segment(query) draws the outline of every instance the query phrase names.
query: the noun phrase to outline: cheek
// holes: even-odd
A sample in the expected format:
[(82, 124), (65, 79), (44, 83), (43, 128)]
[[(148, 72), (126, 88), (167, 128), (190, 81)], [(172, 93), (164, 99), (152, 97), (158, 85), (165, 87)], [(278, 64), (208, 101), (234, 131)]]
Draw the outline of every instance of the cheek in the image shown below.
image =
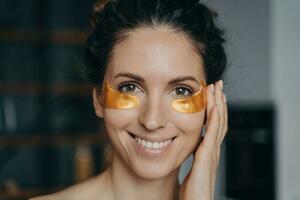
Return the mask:
[(180, 130), (183, 135), (190, 137), (196, 137), (200, 136), (201, 131), (203, 126), (205, 113), (206, 112), (202, 111), (201, 112), (189, 114), (179, 113), (174, 113), (172, 114), (172, 118), (176, 127), (176, 128)]
[(110, 135), (110, 131), (112, 131), (121, 130), (125, 128), (135, 119), (137, 115), (137, 111), (133, 110), (127, 110), (109, 109), (104, 109), (104, 119), (106, 127)]
[(178, 147), (177, 158), (179, 163), (182, 163), (187, 157), (189, 155), (197, 148), (200, 142), (201, 134), (202, 129), (204, 120), (205, 113), (206, 112), (202, 111), (201, 112), (190, 114), (177, 113), (172, 115), (172, 119), (176, 128), (179, 132), (178, 143), (177, 141)]

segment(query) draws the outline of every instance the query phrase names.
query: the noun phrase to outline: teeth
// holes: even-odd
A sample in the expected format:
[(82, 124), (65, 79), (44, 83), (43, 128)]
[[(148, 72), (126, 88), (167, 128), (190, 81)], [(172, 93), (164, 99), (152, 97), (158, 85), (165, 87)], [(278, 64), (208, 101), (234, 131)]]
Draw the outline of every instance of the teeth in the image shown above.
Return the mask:
[(137, 143), (140, 144), (146, 148), (151, 149), (159, 149), (164, 147), (168, 145), (171, 141), (171, 139), (165, 141), (159, 142), (153, 142), (147, 141), (143, 139), (136, 137), (134, 138)]
[(146, 147), (148, 148), (152, 148), (152, 143), (148, 141), (146, 143)]
[(170, 141), (169, 139), (169, 141), (165, 141), (164, 144), (164, 146), (167, 146)]
[(159, 144), (160, 148), (164, 146), (164, 142), (160, 142)]
[(159, 143), (158, 142), (154, 142), (152, 146), (152, 148), (157, 149), (159, 148)]

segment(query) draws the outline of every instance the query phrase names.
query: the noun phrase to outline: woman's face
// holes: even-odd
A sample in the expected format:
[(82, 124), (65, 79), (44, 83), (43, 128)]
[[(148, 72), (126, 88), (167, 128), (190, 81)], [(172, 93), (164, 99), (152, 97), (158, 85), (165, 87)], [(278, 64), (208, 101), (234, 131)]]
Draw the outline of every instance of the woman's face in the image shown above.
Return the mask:
[(201, 88), (200, 81), (205, 79), (204, 73), (203, 60), (196, 54), (191, 43), (184, 35), (177, 32), (173, 32), (167, 28), (159, 28), (155, 29), (147, 28), (142, 28), (129, 33), (128, 37), (115, 47), (104, 79), (118, 92), (138, 96), (140, 100), (139, 105), (130, 109), (114, 109), (103, 107), (100, 94), (94, 89), (94, 103), (96, 114), (104, 119), (108, 134), (113, 146), (115, 152), (122, 161), (127, 166), (138, 176), (149, 179), (161, 178), (169, 174), (179, 167), (180, 165), (197, 146), (199, 142), (204, 119), (205, 111), (204, 109), (199, 112), (191, 113), (183, 113), (175, 111), (170, 105), (172, 101), (180, 97), (188, 97), (198, 92)]

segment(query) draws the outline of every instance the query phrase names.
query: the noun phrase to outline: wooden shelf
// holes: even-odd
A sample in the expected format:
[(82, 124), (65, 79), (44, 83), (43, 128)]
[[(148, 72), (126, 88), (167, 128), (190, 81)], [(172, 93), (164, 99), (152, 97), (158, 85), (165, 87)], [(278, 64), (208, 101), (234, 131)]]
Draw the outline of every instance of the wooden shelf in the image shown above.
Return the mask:
[(43, 43), (57, 45), (83, 45), (86, 39), (86, 34), (83, 32), (78, 30), (74, 30), (46, 31), (33, 31), (17, 30), (3, 29), (5, 30), (0, 30), (0, 42), (13, 42), (22, 43), (39, 44)]
[(42, 84), (37, 82), (25, 83), (6, 83), (0, 82), (0, 95), (39, 95), (43, 94), (62, 95), (91, 95), (91, 92), (92, 88), (89, 84), (77, 83), (70, 83), (64, 84), (64, 83), (45, 85)]
[(55, 133), (57, 134), (49, 135), (41, 134), (37, 134), (33, 136), (1, 136), (0, 139), (0, 146), (3, 150), (3, 148), (7, 148), (34, 147), (42, 147), (46, 146), (61, 147), (68, 146), (91, 145), (96, 145), (100, 144), (108, 139), (106, 134), (104, 133), (82, 133), (79, 135), (70, 134), (62, 133)]

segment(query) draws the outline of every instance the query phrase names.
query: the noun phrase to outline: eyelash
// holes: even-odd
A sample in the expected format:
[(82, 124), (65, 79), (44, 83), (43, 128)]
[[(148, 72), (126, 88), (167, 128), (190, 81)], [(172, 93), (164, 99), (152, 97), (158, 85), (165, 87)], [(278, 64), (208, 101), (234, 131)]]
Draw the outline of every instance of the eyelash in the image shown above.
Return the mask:
[[(129, 82), (125, 82), (120, 84), (117, 88), (119, 92), (127, 93), (142, 92), (142, 91), (137, 84), (137, 83), (130, 81)], [(190, 96), (193, 95), (194, 91), (192, 88), (186, 86), (180, 85), (181, 86), (177, 86), (169, 93), (172, 95), (180, 97), (186, 96)], [(183, 89), (185, 90), (184, 94), (187, 90), (188, 94), (179, 95), (181, 94), (176, 94), (176, 90), (178, 90), (179, 89)], [(134, 87), (133, 91), (128, 90), (124, 90), (124, 87), (128, 87), (129, 86)], [(140, 91), (135, 91), (137, 89)]]
[(136, 88), (140, 90), (140, 92), (143, 90), (139, 89), (139, 88), (135, 82), (129, 81), (130, 82), (125, 82), (120, 84), (117, 89), (118, 89), (119, 92), (129, 93), (134, 92), (136, 91), (132, 91), (124, 90), (123, 89), (126, 85), (127, 87), (129, 86), (133, 86), (135, 90)]
[[(193, 95), (194, 91), (192, 88), (185, 86), (178, 86), (174, 88), (171, 92), (171, 94), (177, 96), (182, 97), (189, 96)], [(178, 92), (178, 89), (183, 89), (186, 91), (183, 93), (185, 93), (187, 90), (188, 94), (183, 94), (184, 95), (178, 94), (176, 94), (176, 89)], [(175, 94), (172, 94), (172, 92), (175, 92)]]

